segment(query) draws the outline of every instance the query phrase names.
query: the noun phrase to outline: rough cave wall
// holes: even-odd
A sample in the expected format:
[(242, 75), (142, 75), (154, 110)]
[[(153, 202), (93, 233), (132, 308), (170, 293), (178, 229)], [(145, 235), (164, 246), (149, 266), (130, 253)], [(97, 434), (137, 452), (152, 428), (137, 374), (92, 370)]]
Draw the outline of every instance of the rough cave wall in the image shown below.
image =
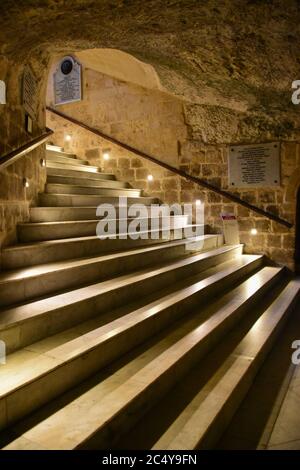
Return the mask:
[[(38, 193), (43, 190), (46, 177), (45, 169), (40, 164), (40, 160), (45, 156), (44, 144), (26, 155), (15, 163), (7, 167), (0, 172), (0, 247), (12, 243), (16, 242), (16, 223), (28, 220), (29, 216), (29, 207), (37, 203)], [(42, 103), (37, 111), (38, 117), (34, 124), (32, 135), (27, 134), (25, 130), (25, 112), (21, 100), (23, 65), (0, 58), (0, 79), (6, 83), (7, 93), (6, 100), (7, 104), (0, 105), (0, 157), (26, 143), (34, 137), (39, 135), (44, 129), (44, 117)], [(27, 179), (29, 183), (29, 187), (25, 188), (23, 184), (23, 178)]]

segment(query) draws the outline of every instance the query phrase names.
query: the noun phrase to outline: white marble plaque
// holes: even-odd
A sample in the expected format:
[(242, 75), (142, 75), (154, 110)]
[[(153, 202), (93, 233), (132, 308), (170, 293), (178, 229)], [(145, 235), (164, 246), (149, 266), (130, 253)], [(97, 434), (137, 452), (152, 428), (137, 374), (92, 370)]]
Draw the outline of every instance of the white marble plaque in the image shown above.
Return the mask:
[(0, 80), (0, 104), (6, 104), (6, 86), (4, 81)]
[(29, 66), (26, 66), (24, 71), (23, 78), (23, 103), (25, 110), (32, 118), (36, 118), (37, 114), (38, 96), (38, 84), (37, 80)]
[(280, 143), (276, 142), (271, 143), (257, 144), (234, 146), (229, 147), (229, 160), (228, 164), (229, 180), (229, 186), (232, 188), (248, 187), (275, 186), (280, 185)]
[(59, 63), (56, 71), (54, 74), (54, 97), (55, 105), (59, 105), (73, 102), (80, 101), (82, 98), (81, 71), (81, 65), (74, 58), (70, 56), (65, 56)]

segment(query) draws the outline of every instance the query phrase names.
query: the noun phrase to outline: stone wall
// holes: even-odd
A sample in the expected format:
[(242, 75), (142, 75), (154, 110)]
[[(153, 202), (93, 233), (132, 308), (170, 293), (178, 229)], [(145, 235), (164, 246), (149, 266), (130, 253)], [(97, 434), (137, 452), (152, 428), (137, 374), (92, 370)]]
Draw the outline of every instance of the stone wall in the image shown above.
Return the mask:
[[(2, 171), (0, 173), (0, 247), (12, 243), (16, 242), (16, 223), (28, 220), (29, 216), (29, 207), (37, 203), (38, 192), (43, 190), (46, 177), (45, 168), (41, 167), (40, 160), (45, 156), (45, 146), (42, 145)], [(37, 110), (37, 118), (34, 123), (32, 135), (27, 134), (25, 130), (25, 111), (21, 99), (23, 64), (18, 64), (3, 58), (0, 61), (0, 79), (6, 83), (7, 94), (6, 99), (7, 104), (0, 104), (0, 157), (26, 143), (35, 136), (40, 135), (44, 126), (43, 101), (39, 101), (39, 106)], [(25, 177), (29, 184), (28, 188), (24, 188), (23, 181)], [(40, 82), (40, 91), (43, 86)]]
[[(228, 143), (210, 142), (213, 137), (230, 141), (232, 130), (238, 126), (233, 121), (226, 133), (221, 126), (219, 135), (211, 133), (204, 144), (204, 139), (195, 122), (195, 116), (190, 111), (189, 105), (160, 91), (149, 90), (111, 78), (95, 71), (86, 70), (84, 86), (85, 96), (82, 102), (58, 107), (61, 111), (95, 127), (174, 166), (178, 166), (186, 172), (205, 179), (210, 183), (228, 191)], [(294, 229), (289, 229), (233, 203), (213, 192), (208, 191), (118, 147), (48, 112), (48, 126), (55, 131), (54, 142), (100, 166), (105, 171), (114, 173), (119, 179), (124, 180), (167, 203), (180, 202), (192, 202), (200, 198), (205, 204), (206, 221), (217, 232), (222, 231), (220, 212), (232, 212), (238, 216), (241, 242), (245, 244), (245, 253), (264, 253), (277, 262), (293, 267), (293, 259), (295, 234)], [(296, 209), (296, 192), (295, 175), (299, 174), (300, 156), (299, 145), (291, 142), (281, 142), (281, 164), (282, 184), (280, 188), (246, 189), (237, 190), (233, 193), (249, 202), (294, 223)], [(260, 135), (248, 135), (248, 143), (260, 141)], [(103, 160), (103, 154), (108, 148), (110, 152), (110, 161)], [(71, 137), (71, 143), (66, 142), (64, 138), (68, 133)], [(251, 228), (257, 228), (257, 235), (250, 235)], [(153, 174), (153, 181), (146, 180), (149, 174)]]

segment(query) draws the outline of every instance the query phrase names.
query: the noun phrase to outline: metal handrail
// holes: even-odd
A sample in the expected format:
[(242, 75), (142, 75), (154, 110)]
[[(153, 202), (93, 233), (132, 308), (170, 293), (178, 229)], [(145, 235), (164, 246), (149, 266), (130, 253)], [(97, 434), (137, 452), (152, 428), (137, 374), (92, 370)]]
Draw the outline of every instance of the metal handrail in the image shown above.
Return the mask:
[(39, 146), (48, 140), (48, 138), (54, 133), (51, 129), (47, 128), (45, 132), (39, 136), (34, 138), (25, 144), (10, 152), (1, 157), (0, 158), (0, 171), (4, 169), (10, 165), (14, 163), (19, 159)]
[(47, 106), (46, 109), (51, 112), (96, 135), (118, 146), (160, 166), (167, 170), (176, 174), (198, 185), (216, 193), (236, 203), (245, 207), (250, 210), (289, 228), (293, 227), (293, 224), (279, 217), (252, 204), (251, 204), (235, 195), (219, 188), (209, 183), (205, 180), (189, 174), (166, 163), (161, 161), (154, 157), (119, 140), (80, 121), (57, 110)]

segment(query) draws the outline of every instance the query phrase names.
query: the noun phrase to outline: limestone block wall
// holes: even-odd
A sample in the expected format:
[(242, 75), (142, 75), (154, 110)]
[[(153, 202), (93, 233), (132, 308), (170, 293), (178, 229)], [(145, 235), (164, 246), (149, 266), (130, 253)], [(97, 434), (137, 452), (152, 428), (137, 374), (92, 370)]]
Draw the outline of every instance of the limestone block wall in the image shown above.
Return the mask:
[[(237, 130), (242, 117), (232, 112), (229, 119), (216, 120), (210, 123), (205, 119), (199, 123), (188, 104), (160, 91), (149, 90), (112, 78), (91, 70), (86, 70), (84, 74), (84, 98), (82, 102), (61, 106), (59, 110), (157, 157), (194, 175), (198, 176), (223, 189), (233, 191), (228, 186), (228, 156), (229, 142), (240, 143), (242, 136), (248, 143), (269, 140), (280, 140), (271, 133), (267, 135), (259, 134), (253, 123), (247, 137), (246, 127), (242, 126), (242, 135)], [(200, 198), (205, 204), (206, 223), (210, 224), (217, 233), (222, 231), (220, 212), (231, 212), (237, 215), (239, 223), (241, 242), (245, 244), (245, 253), (264, 253), (277, 262), (293, 267), (295, 228), (288, 229), (222, 197), (213, 192), (201, 188), (145, 160), (127, 152), (49, 112), (46, 124), (55, 131), (54, 142), (102, 167), (104, 171), (115, 173), (118, 179), (129, 181), (133, 186), (144, 189), (145, 193), (158, 197), (164, 202), (192, 202)], [(278, 189), (270, 188), (238, 189), (234, 193), (249, 202), (294, 223), (296, 210), (296, 191), (300, 181), (296, 179), (300, 172), (300, 153), (299, 144), (281, 140), (281, 168), (282, 184)], [(104, 161), (103, 154), (108, 148), (110, 152), (110, 160)], [(251, 228), (257, 228), (257, 235), (250, 235)], [(154, 181), (149, 182), (146, 177), (151, 173)], [(72, 140), (66, 143), (65, 138), (69, 134)], [(215, 127), (217, 133), (212, 132)]]
[[(37, 203), (38, 193), (43, 190), (46, 177), (46, 170), (41, 166), (40, 161), (45, 156), (45, 146), (43, 145), (25, 156), (18, 161), (1, 172), (0, 173), (0, 247), (12, 243), (16, 242), (16, 223), (28, 220), (29, 216), (29, 207)], [(21, 89), (22, 91), (22, 76), (24, 64), (17, 64), (4, 58), (0, 58), (0, 79), (6, 83), (7, 94), (6, 99), (7, 103), (0, 105), (0, 157), (22, 145), (29, 141), (33, 137), (39, 135), (44, 127), (43, 102), (41, 101), (37, 110), (37, 118), (34, 123), (32, 135), (27, 134), (25, 130), (25, 112), (22, 102)], [(25, 188), (23, 184), (23, 178), (27, 179), (29, 183), (29, 187)]]

